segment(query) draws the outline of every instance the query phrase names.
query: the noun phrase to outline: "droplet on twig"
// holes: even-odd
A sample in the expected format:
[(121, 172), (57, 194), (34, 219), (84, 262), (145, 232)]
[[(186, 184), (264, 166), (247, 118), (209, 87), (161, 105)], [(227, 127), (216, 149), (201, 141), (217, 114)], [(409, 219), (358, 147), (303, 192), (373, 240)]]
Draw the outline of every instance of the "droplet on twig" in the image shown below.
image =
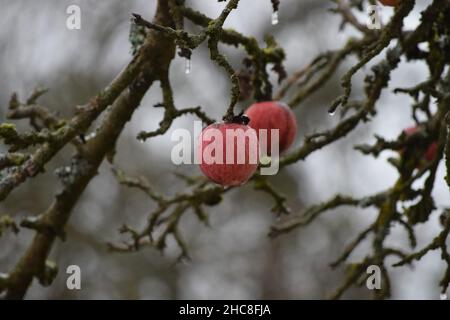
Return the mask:
[(440, 296), (440, 300), (447, 300), (447, 294), (445, 293), (441, 293)]
[(191, 60), (190, 58), (186, 58), (185, 61), (185, 74), (190, 74), (191, 70)]
[(332, 109), (334, 110), (330, 109), (328, 112), (330, 116), (334, 116), (336, 113), (336, 109)]
[(271, 21), (272, 25), (277, 25), (279, 22), (279, 16), (278, 11), (274, 11), (272, 14), (272, 16)]

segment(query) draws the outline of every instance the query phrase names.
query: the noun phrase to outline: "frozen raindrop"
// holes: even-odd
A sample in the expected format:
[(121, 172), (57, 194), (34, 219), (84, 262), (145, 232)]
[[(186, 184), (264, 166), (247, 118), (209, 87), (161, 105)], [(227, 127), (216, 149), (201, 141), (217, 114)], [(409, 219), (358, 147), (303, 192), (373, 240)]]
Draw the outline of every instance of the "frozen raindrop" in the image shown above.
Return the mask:
[(272, 14), (272, 20), (271, 18), (272, 25), (277, 25), (279, 22), (279, 18), (278, 11), (274, 11)]
[(445, 293), (441, 293), (440, 296), (440, 300), (447, 300), (447, 294)]
[(190, 74), (191, 70), (191, 60), (190, 58), (186, 58), (185, 61), (185, 74)]

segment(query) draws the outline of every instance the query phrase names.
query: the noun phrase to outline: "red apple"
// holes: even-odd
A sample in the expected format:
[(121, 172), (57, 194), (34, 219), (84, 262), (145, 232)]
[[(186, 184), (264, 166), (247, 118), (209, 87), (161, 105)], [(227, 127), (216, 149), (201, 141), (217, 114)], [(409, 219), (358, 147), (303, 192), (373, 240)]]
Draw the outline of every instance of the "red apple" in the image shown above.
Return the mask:
[(255, 172), (258, 165), (258, 143), (256, 131), (244, 123), (237, 123), (219, 122), (210, 125), (203, 130), (199, 138), (200, 164), (200, 169), (209, 179), (218, 184), (225, 186), (238, 186), (243, 184), (248, 181)]
[(289, 106), (283, 103), (275, 101), (268, 101), (256, 103), (250, 106), (245, 113), (250, 119), (249, 125), (257, 131), (259, 139), (260, 129), (267, 129), (267, 152), (269, 156), (271, 153), (271, 147), (272, 143), (271, 138), (271, 130), (275, 129), (279, 129), (279, 152), (280, 154), (288, 149), (294, 141), (297, 133), (297, 125), (295, 116)]
[[(438, 145), (436, 141), (434, 141), (430, 143), (424, 155), (424, 160), (425, 158), (426, 162), (430, 162), (434, 160), (436, 156), (438, 147)], [(419, 128), (420, 127), (409, 127), (404, 130), (404, 132), (406, 135), (408, 137), (418, 132)]]
[(381, 3), (385, 6), (390, 6), (394, 7), (398, 5), (400, 2), (400, 0), (379, 0), (380, 4)]

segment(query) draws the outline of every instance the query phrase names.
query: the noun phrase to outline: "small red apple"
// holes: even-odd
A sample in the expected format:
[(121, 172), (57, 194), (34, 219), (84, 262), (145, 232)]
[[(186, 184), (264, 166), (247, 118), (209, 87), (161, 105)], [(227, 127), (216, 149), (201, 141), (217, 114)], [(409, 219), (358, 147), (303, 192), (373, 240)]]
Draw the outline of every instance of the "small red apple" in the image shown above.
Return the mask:
[[(434, 141), (430, 143), (424, 155), (424, 160), (425, 158), (426, 162), (430, 162), (434, 160), (436, 156), (438, 148), (438, 143), (435, 141)], [(405, 129), (404, 132), (406, 135), (408, 137), (418, 132), (419, 128), (420, 127), (414, 126), (416, 127), (410, 127)]]
[(219, 122), (210, 125), (203, 130), (199, 138), (200, 164), (200, 169), (209, 179), (218, 184), (225, 186), (238, 186), (243, 184), (248, 181), (255, 172), (258, 166), (258, 143), (256, 131), (247, 125), (247, 121), (239, 123)]
[(245, 113), (250, 119), (249, 125), (257, 131), (259, 139), (260, 129), (267, 129), (267, 152), (270, 156), (272, 143), (271, 138), (271, 129), (279, 129), (279, 152), (280, 154), (288, 149), (294, 141), (297, 133), (297, 124), (295, 116), (289, 106), (283, 103), (275, 101), (268, 101), (256, 103), (250, 106)]
[(383, 4), (385, 6), (390, 6), (394, 7), (398, 5), (399, 4), (401, 0), (379, 0), (379, 2)]

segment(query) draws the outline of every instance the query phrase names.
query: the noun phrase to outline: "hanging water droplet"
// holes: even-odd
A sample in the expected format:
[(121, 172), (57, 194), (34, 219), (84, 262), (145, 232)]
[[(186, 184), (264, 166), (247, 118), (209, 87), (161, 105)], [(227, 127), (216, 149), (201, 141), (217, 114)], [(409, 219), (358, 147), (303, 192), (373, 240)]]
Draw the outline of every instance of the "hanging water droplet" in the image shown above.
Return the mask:
[(271, 19), (272, 25), (277, 25), (279, 22), (279, 18), (278, 11), (274, 11), (272, 14), (272, 18)]
[(191, 70), (191, 60), (190, 58), (186, 58), (185, 61), (185, 74), (190, 74)]
[(336, 108), (335, 110), (329, 110), (328, 112), (330, 116), (334, 116), (336, 112)]
[(447, 294), (445, 293), (441, 293), (440, 296), (440, 300), (447, 300)]

